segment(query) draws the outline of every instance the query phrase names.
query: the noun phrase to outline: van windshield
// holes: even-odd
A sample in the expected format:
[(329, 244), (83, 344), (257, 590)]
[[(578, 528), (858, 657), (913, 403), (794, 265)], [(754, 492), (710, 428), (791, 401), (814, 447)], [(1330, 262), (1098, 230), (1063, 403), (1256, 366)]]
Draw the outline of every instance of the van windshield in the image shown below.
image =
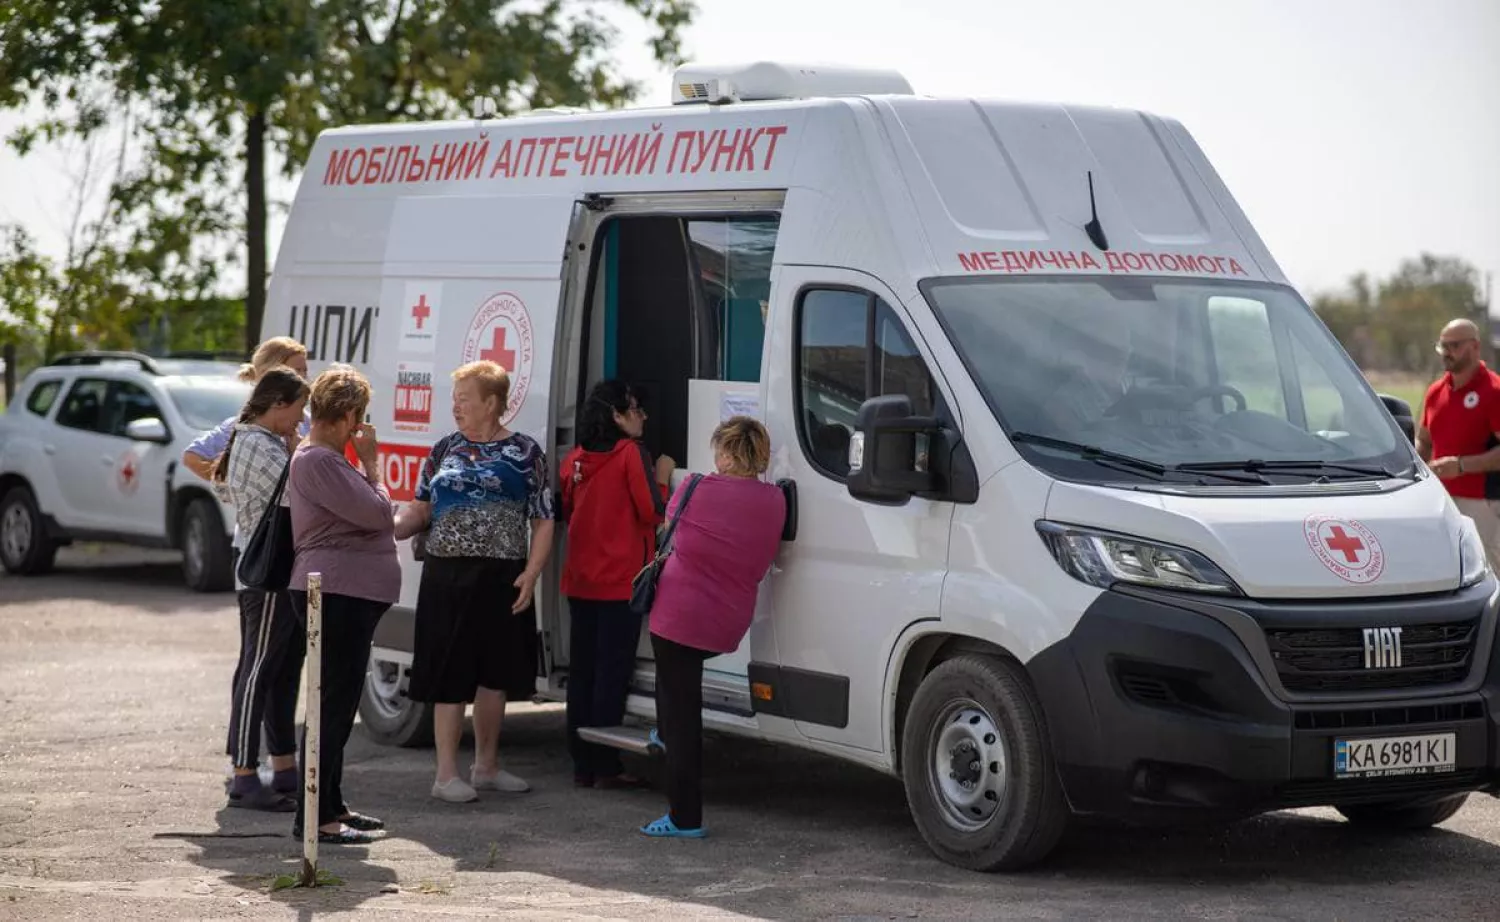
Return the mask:
[(1164, 480), (1222, 485), (1301, 482), (1414, 474), (1414, 456), (1403, 435), (1347, 356), (1303, 301), (1288, 288), (1214, 280), (1073, 278), (933, 279), (921, 286), (986, 399), (1023, 456), (1057, 476), (1088, 480)]

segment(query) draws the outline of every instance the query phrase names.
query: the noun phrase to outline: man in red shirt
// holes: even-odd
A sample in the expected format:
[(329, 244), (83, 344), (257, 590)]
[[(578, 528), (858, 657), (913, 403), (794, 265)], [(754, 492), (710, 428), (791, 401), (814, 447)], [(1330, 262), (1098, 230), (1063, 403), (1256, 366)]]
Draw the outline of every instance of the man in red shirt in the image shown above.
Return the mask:
[(1436, 347), (1448, 372), (1428, 388), (1416, 434), (1417, 452), (1446, 486), (1460, 511), (1475, 521), (1493, 567), (1500, 573), (1500, 466), (1500, 377), (1480, 359), (1479, 327), (1468, 319), (1457, 319), (1444, 326)]

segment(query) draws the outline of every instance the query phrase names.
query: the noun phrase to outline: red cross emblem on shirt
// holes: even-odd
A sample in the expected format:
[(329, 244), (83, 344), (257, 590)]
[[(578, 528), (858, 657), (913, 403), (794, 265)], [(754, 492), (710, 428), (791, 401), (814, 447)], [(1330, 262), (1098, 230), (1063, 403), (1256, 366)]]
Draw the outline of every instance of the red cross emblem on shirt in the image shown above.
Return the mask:
[(480, 355), (481, 359), (498, 363), (509, 373), (513, 373), (515, 369), (516, 352), (506, 348), (507, 333), (503, 326), (497, 325), (494, 329), (492, 335), (492, 343), (490, 347), (481, 351)]

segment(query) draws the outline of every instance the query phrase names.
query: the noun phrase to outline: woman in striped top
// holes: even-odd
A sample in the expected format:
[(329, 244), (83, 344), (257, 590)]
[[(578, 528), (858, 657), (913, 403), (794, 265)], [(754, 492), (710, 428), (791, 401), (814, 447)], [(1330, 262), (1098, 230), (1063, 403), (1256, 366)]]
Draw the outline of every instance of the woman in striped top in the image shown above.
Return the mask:
[[(295, 712), (306, 637), (286, 591), (271, 592), (238, 585), (242, 648), (233, 681), (227, 749), (234, 768), (228, 791), (228, 806), (279, 812), (295, 811), (296, 801), (289, 795), (297, 791)], [(283, 366), (264, 370), (233, 428), (228, 442), (213, 471), (213, 479), (226, 487), (235, 510), (238, 534), (249, 537), (268, 508), (289, 460), (288, 442), (301, 423), (310, 388), (298, 373)], [(274, 775), (272, 787), (264, 787), (258, 774), (259, 748), (263, 722)]]

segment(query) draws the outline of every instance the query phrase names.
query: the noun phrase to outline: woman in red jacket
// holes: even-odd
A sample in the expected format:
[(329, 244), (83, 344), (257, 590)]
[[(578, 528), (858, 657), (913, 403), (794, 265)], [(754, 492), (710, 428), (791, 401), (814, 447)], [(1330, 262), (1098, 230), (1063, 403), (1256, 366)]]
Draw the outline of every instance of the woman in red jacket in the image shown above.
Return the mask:
[(563, 459), (560, 472), (562, 514), (568, 529), (568, 548), (561, 585), (570, 609), (569, 676), (567, 690), (567, 724), (577, 787), (641, 786), (642, 781), (624, 773), (618, 750), (585, 742), (577, 735), (577, 728), (618, 726), (623, 721), (630, 680), (634, 671), (642, 618), (629, 609), (633, 578), (655, 554), (655, 532), (663, 520), (674, 463), (668, 456), (653, 462), (641, 441), (646, 417), (637, 392), (624, 382), (608, 380), (594, 386), (583, 411), (578, 445)]

